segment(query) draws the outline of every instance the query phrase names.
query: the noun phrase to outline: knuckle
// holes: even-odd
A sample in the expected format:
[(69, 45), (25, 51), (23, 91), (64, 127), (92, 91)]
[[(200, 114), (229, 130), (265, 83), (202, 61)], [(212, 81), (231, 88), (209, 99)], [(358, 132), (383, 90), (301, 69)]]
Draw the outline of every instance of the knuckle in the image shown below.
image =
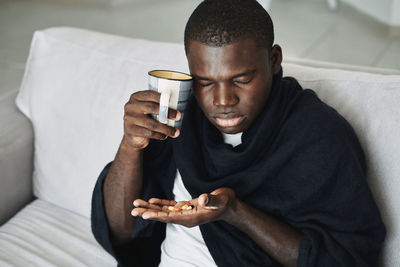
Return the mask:
[(131, 102), (133, 102), (135, 99), (138, 93), (139, 92), (135, 92), (133, 93), (132, 93), (129, 99), (128, 103)]
[(152, 102), (146, 102), (145, 107), (146, 109), (152, 112), (156, 113), (158, 106), (158, 105)]
[(143, 137), (147, 137), (148, 138), (152, 136), (152, 132), (150, 131), (149, 131), (145, 130), (147, 131), (143, 131), (142, 135)]
[(150, 97), (150, 94), (148, 90), (144, 91), (141, 92), (141, 93), (143, 97), (147, 98)]
[(126, 114), (128, 111), (130, 102), (129, 104), (129, 102), (125, 104), (124, 107), (124, 113)]
[(146, 126), (147, 128), (152, 129), (156, 129), (158, 126), (158, 122), (154, 120), (148, 120)]

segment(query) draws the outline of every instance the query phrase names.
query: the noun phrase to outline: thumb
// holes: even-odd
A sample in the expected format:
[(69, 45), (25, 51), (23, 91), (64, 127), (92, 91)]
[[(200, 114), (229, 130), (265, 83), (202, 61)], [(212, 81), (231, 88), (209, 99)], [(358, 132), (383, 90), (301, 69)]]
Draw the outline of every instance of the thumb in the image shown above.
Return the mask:
[[(219, 195), (208, 194), (204, 194), (200, 197), (204, 196), (204, 207), (208, 209), (216, 209), (220, 208), (220, 200), (218, 196)], [(201, 200), (200, 198), (199, 200)]]
[(208, 194), (204, 193), (205, 194), (201, 194), (198, 198), (198, 205), (201, 206), (205, 207), (208, 204), (209, 200)]

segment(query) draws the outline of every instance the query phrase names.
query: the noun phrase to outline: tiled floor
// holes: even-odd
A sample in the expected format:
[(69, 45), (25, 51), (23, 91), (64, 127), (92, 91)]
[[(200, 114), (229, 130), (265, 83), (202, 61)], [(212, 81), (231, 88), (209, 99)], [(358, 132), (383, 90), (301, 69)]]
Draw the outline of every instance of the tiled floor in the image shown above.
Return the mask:
[[(79, 27), (132, 37), (171, 42), (182, 42), (184, 26), (191, 12), (201, 0), (120, 0), (121, 4), (108, 4), (117, 0), (0, 0), (0, 91), (17, 89), (23, 74), (24, 64), (28, 55), (30, 41), (34, 30), (57, 26), (68, 26)], [(333, 11), (328, 8), (325, 0), (271, 0), (270, 13), (275, 23), (276, 40), (283, 48), (284, 56), (329, 61), (357, 65), (396, 69), (400, 70), (400, 36), (393, 37), (384, 26), (346, 6), (339, 6), (339, 10)]]

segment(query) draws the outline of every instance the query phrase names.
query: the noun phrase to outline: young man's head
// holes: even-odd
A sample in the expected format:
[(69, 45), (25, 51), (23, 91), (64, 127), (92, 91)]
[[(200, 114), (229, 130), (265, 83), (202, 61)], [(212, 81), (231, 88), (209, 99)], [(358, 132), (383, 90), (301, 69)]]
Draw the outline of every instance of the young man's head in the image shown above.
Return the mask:
[(191, 73), (194, 77), (194, 91), (199, 104), (205, 115), (210, 121), (214, 125), (222, 132), (231, 134), (241, 132), (249, 128), (262, 110), (266, 103), (272, 86), (272, 76), (279, 72), (282, 59), (280, 46), (273, 46), (274, 36), (271, 18), (261, 5), (254, 0), (205, 0), (193, 12), (187, 23), (185, 31), (185, 48)]

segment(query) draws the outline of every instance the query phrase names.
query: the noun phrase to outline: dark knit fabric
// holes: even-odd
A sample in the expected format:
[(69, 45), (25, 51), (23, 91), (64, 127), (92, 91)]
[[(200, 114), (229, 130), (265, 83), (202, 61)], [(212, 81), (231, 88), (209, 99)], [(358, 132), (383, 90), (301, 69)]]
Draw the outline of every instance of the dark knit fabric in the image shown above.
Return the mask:
[[(366, 181), (364, 155), (353, 129), (336, 111), (319, 100), (314, 91), (302, 89), (294, 78), (282, 78), (282, 72), (274, 77), (273, 87), (265, 108), (250, 128), (242, 134), (242, 144), (235, 147), (224, 143), (221, 133), (208, 121), (192, 97), (184, 116), (181, 137), (164, 142), (152, 141), (145, 153), (144, 175), (145, 179), (143, 198), (159, 197), (172, 199), (172, 189), (177, 167), (180, 172), (185, 186), (193, 198), (221, 187), (229, 187), (234, 189), (238, 198), (250, 205), (276, 217), (302, 231), (303, 237), (299, 251), (298, 266), (378, 266), (378, 258), (385, 235), (385, 229), (378, 210)], [(108, 169), (108, 165), (99, 178), (93, 193), (92, 227), (95, 237), (104, 248), (117, 258), (120, 264), (128, 266), (157, 266), (160, 259), (160, 245), (165, 236), (165, 224), (153, 221), (139, 219), (132, 234), (132, 242), (123, 248), (116, 248), (111, 245), (107, 220), (104, 211), (102, 188), (103, 181)], [(218, 266), (280, 266), (245, 234), (227, 223), (217, 221), (200, 226), (201, 233), (212, 256)]]

